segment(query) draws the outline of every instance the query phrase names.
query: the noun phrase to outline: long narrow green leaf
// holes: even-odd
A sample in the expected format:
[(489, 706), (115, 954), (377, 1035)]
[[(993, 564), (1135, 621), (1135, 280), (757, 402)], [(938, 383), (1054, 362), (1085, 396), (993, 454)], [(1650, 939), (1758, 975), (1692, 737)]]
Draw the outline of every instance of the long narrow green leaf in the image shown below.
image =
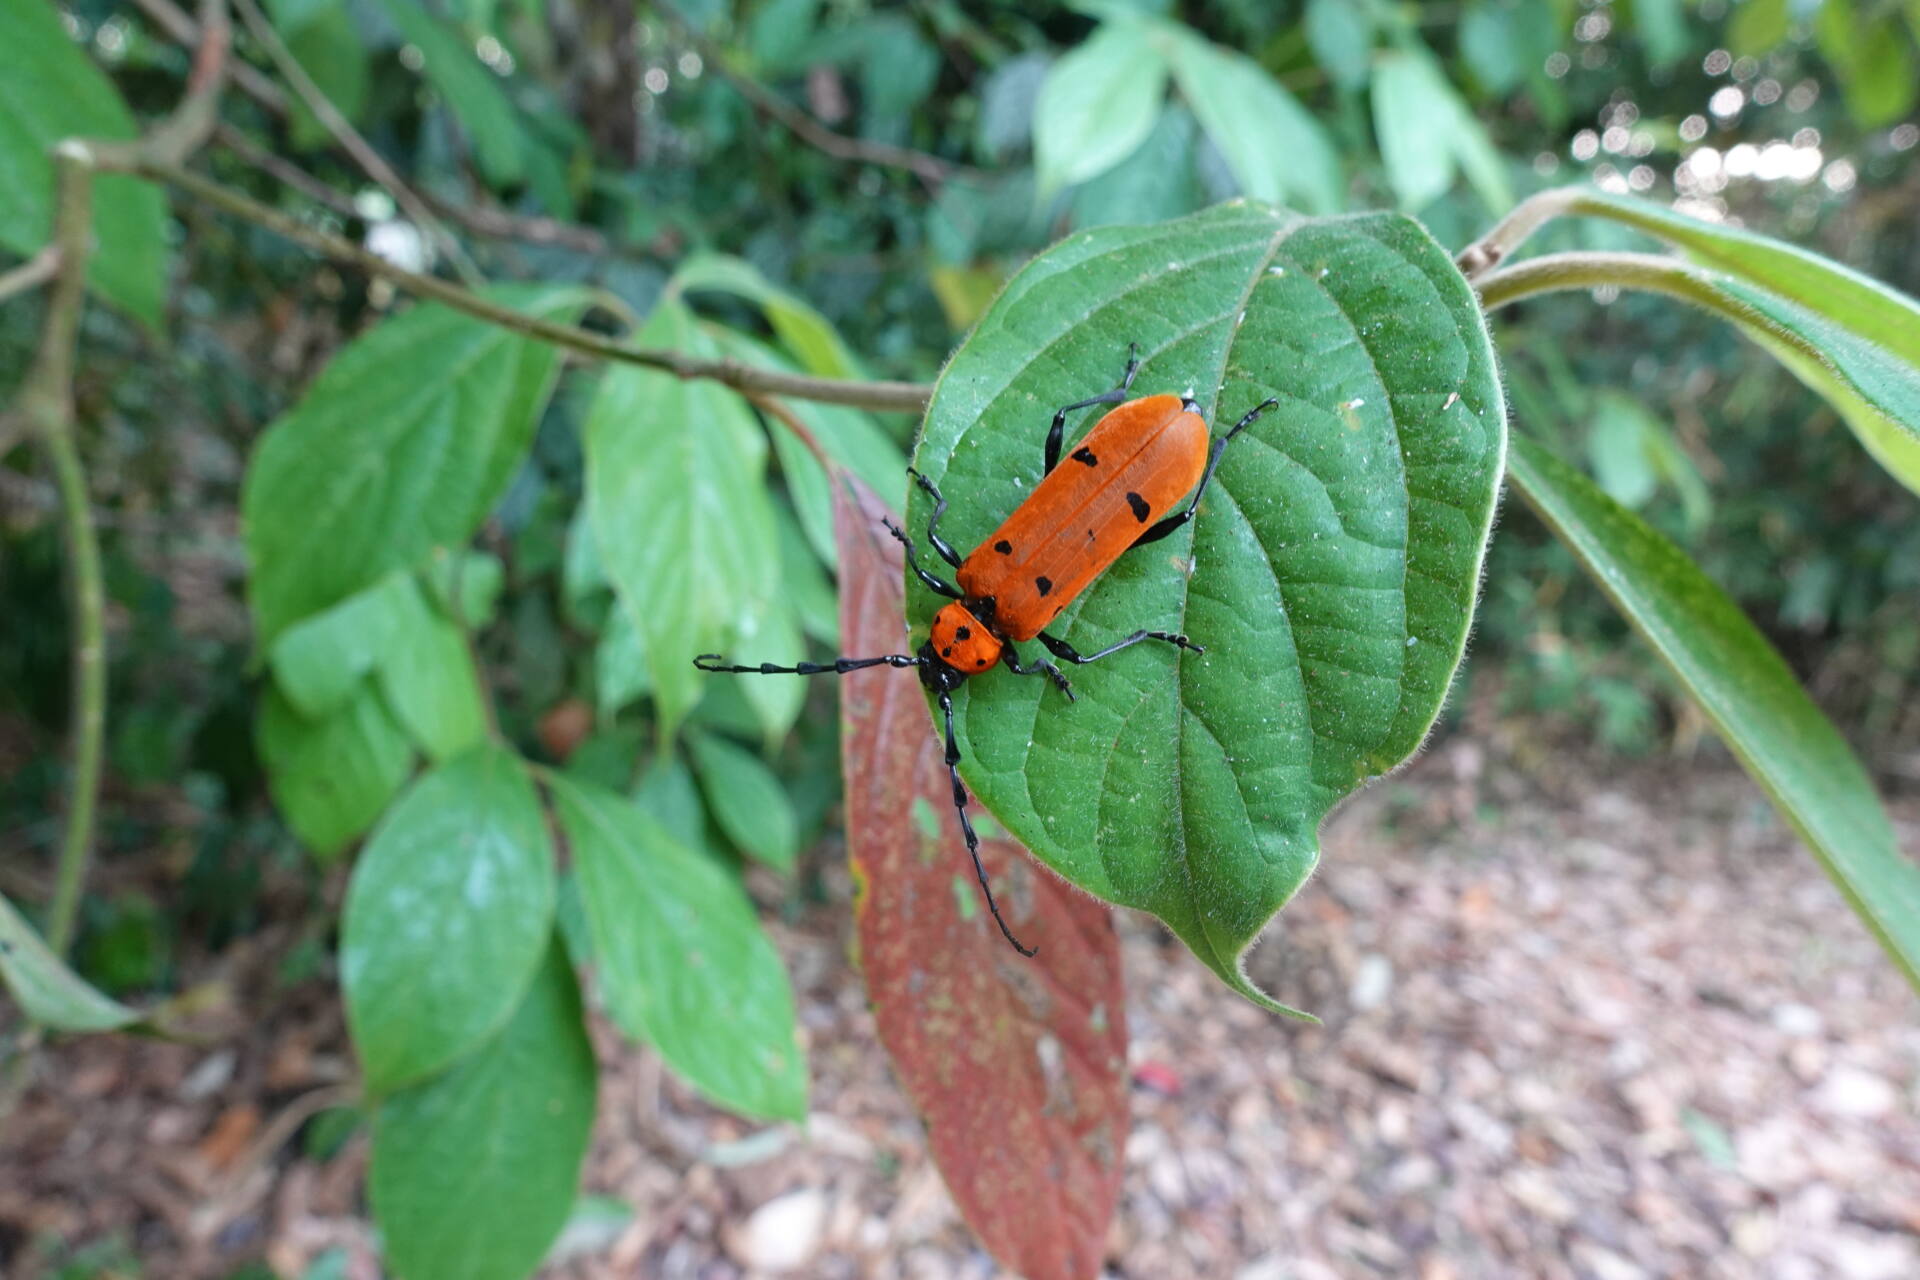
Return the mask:
[(1867, 774), (1843, 739), (1803, 690), (1785, 663), (1730, 598), (1674, 544), (1597, 489), (1587, 478), (1530, 440), (1515, 438), (1508, 469), (1520, 493), (1569, 546), (1712, 719), (1726, 742), (1806, 842), (1908, 978), (1920, 987), (1920, 870), (1902, 854)]
[(6, 898), (0, 895), (0, 976), (29, 1021), (60, 1031), (107, 1031), (139, 1021), (138, 1013), (95, 989), (61, 961)]
[(1872, 343), (1883, 346), (1914, 366), (1920, 366), (1920, 303), (1863, 274), (1795, 246), (1740, 228), (1700, 221), (1653, 202), (1591, 190), (1581, 190), (1572, 211), (1610, 218), (1678, 246), (1695, 260), (1791, 300)]

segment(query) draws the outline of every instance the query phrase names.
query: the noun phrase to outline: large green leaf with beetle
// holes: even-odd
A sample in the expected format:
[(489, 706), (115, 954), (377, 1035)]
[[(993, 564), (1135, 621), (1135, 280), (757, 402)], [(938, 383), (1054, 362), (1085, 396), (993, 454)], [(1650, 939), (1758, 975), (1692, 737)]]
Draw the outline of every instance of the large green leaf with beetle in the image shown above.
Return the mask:
[[(949, 364), (937, 386), (915, 460), (954, 502), (943, 531), (964, 549), (980, 541), (1038, 482), (1044, 434), (1052, 409), (1113, 386), (1131, 341), (1145, 360), (1134, 393), (1190, 392), (1211, 420), (1231, 421), (1270, 396), (1281, 403), (1228, 450), (1199, 518), (1169, 539), (1123, 557), (1050, 629), (1086, 653), (1141, 627), (1186, 632), (1205, 655), (1139, 647), (1072, 672), (1078, 701), (999, 669), (968, 683), (955, 700), (964, 774), (983, 804), (1044, 862), (1097, 897), (1154, 912), (1237, 991), (1279, 1009), (1243, 975), (1245, 950), (1316, 865), (1318, 824), (1339, 800), (1413, 753), (1437, 714), (1464, 646), (1504, 454), (1504, 408), (1493, 356), (1475, 297), (1442, 248), (1414, 221), (1394, 214), (1313, 220), (1245, 201), (1156, 227), (1103, 229), (1073, 236), (1023, 269)], [(909, 612), (918, 642), (940, 600), (909, 578)], [(915, 492), (908, 523), (923, 529), (930, 503)]]

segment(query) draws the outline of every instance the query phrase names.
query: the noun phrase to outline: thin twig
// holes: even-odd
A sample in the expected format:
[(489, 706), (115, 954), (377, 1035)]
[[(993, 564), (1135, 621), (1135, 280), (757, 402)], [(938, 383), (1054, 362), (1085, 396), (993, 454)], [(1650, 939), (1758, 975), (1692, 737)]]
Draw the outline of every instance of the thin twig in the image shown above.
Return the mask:
[(675, 26), (706, 62), (753, 106), (776, 121), (807, 144), (835, 158), (848, 161), (908, 170), (932, 185), (957, 177), (979, 178), (980, 171), (922, 151), (840, 134), (733, 67), (724, 52), (696, 29), (672, 4), (657, 0), (654, 7)]
[(51, 280), (58, 274), (60, 257), (57, 245), (49, 244), (22, 264), (0, 275), (0, 304), (16, 295), (23, 293)]
[(77, 333), (85, 297), (87, 266), (92, 237), (93, 156), (84, 143), (63, 142), (54, 149), (57, 189), (54, 229), (61, 263), (50, 297), (40, 347), (21, 393), (21, 412), (45, 452), (61, 499), (72, 611), (72, 710), (73, 758), (67, 815), (57, 862), (54, 896), (49, 908), (47, 942), (56, 955), (64, 955), (72, 942), (92, 844), (104, 734), (106, 682), (103, 577), (98, 543), (90, 519), (86, 479), (75, 440), (73, 388)]
[(60, 499), (71, 596), (73, 761), (68, 806), (48, 920), (48, 945), (62, 956), (73, 940), (93, 839), (105, 732), (106, 652), (104, 586), (99, 545), (91, 517), (87, 479), (77, 440), (74, 400), (77, 337), (86, 294), (88, 261), (93, 242), (93, 181), (96, 171), (147, 162), (176, 165), (207, 139), (216, 119), (230, 46), (230, 30), (222, 0), (200, 0), (199, 44), (184, 96), (174, 111), (135, 143), (66, 139), (52, 149), (56, 188), (53, 234), (59, 261), (44, 320), (40, 345), (19, 397), (19, 412), (46, 454)]
[(247, 164), (325, 208), (346, 217), (362, 217), (360, 208), (350, 194), (328, 184), (255, 142), (244, 131), (223, 122), (216, 131), (215, 142), (230, 151)]
[(833, 462), (817, 436), (782, 400), (775, 396), (748, 392), (745, 398), (757, 407), (783, 424), (802, 444), (823, 468), (831, 470)]
[(484, 285), (483, 275), (456, 238), (327, 97), (288, 48), (254, 0), (233, 0), (246, 26), (313, 116), (370, 178), (388, 192), (405, 215), (442, 246), (458, 273), (470, 286)]
[[(201, 45), (200, 26), (192, 17), (169, 0), (134, 0), (135, 5), (171, 39), (190, 49), (198, 49)], [(231, 62), (227, 70), (235, 86), (264, 107), (278, 115), (287, 115), (289, 108), (284, 93), (262, 73), (242, 62)]]
[(512, 310), (451, 282), (408, 271), (340, 237), (311, 226), (178, 165), (139, 161), (123, 170), (175, 186), (198, 199), (340, 262), (349, 263), (411, 292), (513, 331), (600, 359), (661, 369), (685, 379), (711, 379), (745, 393), (759, 392), (884, 411), (921, 412), (930, 398), (931, 387), (916, 383), (823, 379), (788, 374), (724, 360), (697, 359), (674, 351), (636, 347), (607, 336)]
[[(415, 192), (420, 201), (437, 216), (478, 235), (565, 247), (594, 256), (616, 251), (606, 235), (593, 228), (548, 217), (516, 214), (493, 205), (459, 206), (428, 192)], [(237, 129), (223, 124), (219, 128), (219, 141), (255, 167), (313, 199), (343, 213), (358, 214), (352, 198), (258, 146)], [(272, 114), (286, 118), (292, 109), (285, 94), (270, 80), (245, 62), (232, 62), (228, 71), (235, 85)], [(200, 27), (169, 0), (134, 0), (137, 5), (171, 38), (190, 47), (198, 44)]]

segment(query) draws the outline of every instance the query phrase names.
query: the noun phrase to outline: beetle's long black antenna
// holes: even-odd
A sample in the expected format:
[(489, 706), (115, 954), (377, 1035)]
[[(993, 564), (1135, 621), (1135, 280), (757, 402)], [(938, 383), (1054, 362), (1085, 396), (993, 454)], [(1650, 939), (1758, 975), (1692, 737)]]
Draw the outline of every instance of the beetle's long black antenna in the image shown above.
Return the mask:
[(882, 523), (892, 537), (903, 546), (907, 565), (911, 570), (928, 589), (944, 597), (957, 600), (962, 599), (962, 591), (934, 575), (919, 564), (915, 545), (905, 532), (890, 519), (883, 516)]
[(1025, 947), (1013, 934), (998, 907), (979, 853), (978, 839), (967, 813), (968, 794), (957, 771), (960, 755), (954, 730), (951, 694), (943, 690), (937, 697), (944, 716), (945, 736), (945, 760), (951, 777), (954, 803), (979, 883), (993, 917), (1007, 941), (1024, 957), (1033, 957), (1038, 949)]
[(854, 671), (883, 665), (898, 668), (923, 667), (925, 660), (914, 655), (894, 654), (860, 659), (840, 657), (829, 663), (802, 662), (787, 667), (768, 663), (749, 665), (724, 664), (720, 654), (703, 654), (694, 658), (694, 665), (701, 670), (716, 673), (741, 674), (788, 674), (801, 675), (844, 674)]

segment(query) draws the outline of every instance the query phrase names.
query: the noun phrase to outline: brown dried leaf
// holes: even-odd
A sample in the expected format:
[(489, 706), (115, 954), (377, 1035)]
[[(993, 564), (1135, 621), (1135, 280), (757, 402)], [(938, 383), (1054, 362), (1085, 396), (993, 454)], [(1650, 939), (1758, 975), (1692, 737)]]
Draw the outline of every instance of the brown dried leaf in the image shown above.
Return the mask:
[[(962, 1213), (991, 1253), (1030, 1280), (1077, 1280), (1098, 1275), (1121, 1180), (1128, 1113), (1124, 1000), (1120, 954), (1108, 909), (1040, 868), (1010, 839), (986, 840), (982, 856), (1011, 927), (1039, 955), (1024, 960), (1003, 941), (979, 894), (951, 802), (948, 774), (914, 672), (883, 667), (850, 674), (841, 682), (848, 847), (857, 889), (856, 914), (861, 956), (881, 1038), (928, 1132), (930, 1149)], [(858, 657), (900, 651), (904, 642), (901, 555), (878, 523), (886, 508), (870, 492), (844, 477), (833, 487), (841, 567), (841, 627), (845, 651)]]

